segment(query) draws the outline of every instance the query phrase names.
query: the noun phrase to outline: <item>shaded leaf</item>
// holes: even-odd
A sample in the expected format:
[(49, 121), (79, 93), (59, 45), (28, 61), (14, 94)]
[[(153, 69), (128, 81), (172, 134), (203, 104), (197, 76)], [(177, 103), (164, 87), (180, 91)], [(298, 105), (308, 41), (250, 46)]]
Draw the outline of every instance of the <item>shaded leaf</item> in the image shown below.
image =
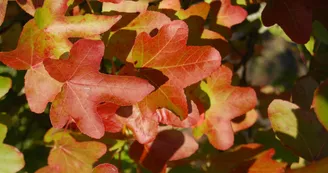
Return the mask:
[(245, 116), (238, 117), (234, 120), (236, 121), (232, 121), (232, 128), (234, 132), (236, 132), (244, 130), (252, 126), (257, 120), (259, 116), (258, 112), (254, 109), (251, 109), (253, 110), (247, 112), (245, 115)]
[(306, 0), (300, 0), (296, 1), (292, 0), (270, 0), (262, 13), (262, 18), (264, 26), (269, 26), (274, 25), (276, 22), (294, 42), (301, 44), (305, 44), (309, 40), (312, 28), (312, 8), (308, 6)]
[(51, 107), (50, 114), (52, 125), (57, 128), (61, 128), (71, 121), (75, 122), (82, 133), (94, 138), (101, 138), (104, 134), (104, 125), (97, 111), (97, 106), (103, 102), (110, 102), (117, 105), (126, 106), (130, 105), (142, 100), (145, 96), (151, 92), (153, 88), (147, 81), (134, 77), (110, 75), (103, 74), (98, 71), (99, 70), (104, 50), (104, 44), (100, 41), (96, 41), (83, 39), (76, 42), (71, 49), (69, 59), (63, 60), (46, 59), (44, 63), (47, 70), (52, 77), (57, 80), (64, 83), (62, 90), (56, 97)]
[[(259, 154), (264, 151), (264, 147), (260, 144), (252, 143), (248, 144), (246, 144), (237, 146), (233, 148), (228, 151), (216, 154), (211, 157), (211, 163), (215, 163), (209, 167), (209, 172), (213, 172), (228, 173), (233, 172), (233, 170), (237, 170), (235, 172), (242, 170), (241, 172), (246, 172), (247, 168), (251, 166), (252, 161), (254, 161), (255, 157)], [(221, 164), (216, 164), (219, 163)], [(246, 166), (246, 171), (245, 169)]]
[(319, 84), (313, 77), (309, 76), (305, 76), (301, 78), (297, 80), (297, 81), (294, 85), (292, 92), (292, 102), (298, 105), (300, 108), (309, 110), (311, 107), (314, 94), (314, 92), (319, 85)]
[(116, 133), (121, 131), (123, 127), (123, 124), (119, 119), (116, 114), (116, 112), (119, 107), (120, 106), (110, 103), (106, 103), (99, 105), (97, 108), (97, 112), (101, 118), (104, 125), (105, 131), (108, 132), (112, 133)]
[(183, 120), (182, 120), (177, 116), (169, 110), (165, 108), (157, 109), (156, 112), (157, 115), (160, 123), (173, 126), (174, 127), (188, 128), (191, 127), (195, 126), (198, 122), (202, 120), (205, 117), (201, 117), (196, 104), (192, 101), (191, 102), (191, 108), (190, 112), (187, 117)]
[(140, 14), (129, 23), (125, 26), (116, 30), (110, 37), (106, 44), (106, 48), (105, 57), (108, 58), (116, 57), (122, 61), (125, 62), (126, 59), (132, 48), (135, 41), (136, 35), (141, 33), (144, 32), (150, 33), (152, 31), (156, 29), (160, 29), (162, 26), (171, 22), (170, 18), (166, 16), (166, 15), (159, 12), (151, 11), (144, 11), (146, 12)]
[(284, 173), (287, 165), (287, 163), (283, 163), (272, 160), (272, 156), (275, 154), (275, 150), (273, 149), (269, 149), (269, 150), (262, 152), (264, 153), (259, 154), (258, 158), (256, 160), (248, 170), (248, 173), (261, 173), (265, 172), (276, 173)]
[(12, 146), (5, 144), (3, 144), (3, 140), (5, 139), (7, 132), (7, 128), (5, 125), (1, 124), (0, 125), (0, 172), (3, 173), (15, 173), (22, 169), (24, 167), (25, 163), (23, 154), (16, 148)]
[(265, 146), (266, 149), (274, 148), (276, 153), (275, 154), (273, 158), (275, 159), (273, 160), (279, 160), (283, 162), (286, 162), (291, 164), (299, 161), (299, 156), (297, 156), (289, 149), (283, 146), (283, 145), (275, 135), (274, 131), (271, 129), (266, 130), (262, 129), (259, 129), (255, 136), (254, 142), (259, 143)]
[(230, 53), (230, 46), (225, 38), (225, 37), (218, 33), (210, 30), (208, 29), (204, 29), (201, 35), (201, 40), (199, 40), (195, 43), (201, 43), (204, 45), (210, 45), (217, 49), (220, 53), (222, 57), (224, 57)]
[(306, 166), (302, 168), (290, 170), (287, 171), (287, 173), (323, 173), (327, 171), (328, 169), (328, 158), (324, 158), (320, 160), (312, 163), (311, 164)]
[(161, 9), (170, 9), (176, 11), (175, 15), (180, 19), (183, 20), (188, 18), (191, 16), (198, 16), (205, 20), (206, 20), (208, 14), (210, 9), (210, 5), (208, 3), (202, 2), (195, 4), (191, 5), (188, 9), (185, 10), (181, 8), (181, 5), (179, 0), (165, 0), (161, 1), (158, 8)]
[(315, 38), (321, 41), (326, 44), (328, 44), (328, 31), (320, 22), (316, 21), (314, 21), (312, 26), (313, 30), (313, 32), (312, 30), (314, 37), (315, 35)]
[(318, 160), (322, 158), (327, 157), (328, 153), (328, 148), (326, 138), (328, 137), (328, 133), (320, 123), (317, 118), (313, 110), (302, 110), (296, 105), (287, 101), (279, 100), (275, 100), (269, 105), (268, 112), (269, 118), (271, 122), (274, 131), (276, 135), (284, 145), (290, 149), (295, 153), (300, 156), (309, 161), (313, 161)]
[(34, 16), (34, 14), (37, 8), (42, 7), (43, 4), (45, 0), (16, 0), (17, 4), (25, 11), (29, 14), (33, 16)]
[(196, 141), (191, 137), (185, 133), (179, 131), (173, 130), (167, 130), (159, 132), (156, 138), (153, 142), (143, 145), (135, 141), (131, 146), (129, 152), (131, 158), (153, 172), (160, 172), (166, 168), (166, 162), (170, 161), (182, 159), (188, 157), (194, 153), (198, 149), (198, 145)]

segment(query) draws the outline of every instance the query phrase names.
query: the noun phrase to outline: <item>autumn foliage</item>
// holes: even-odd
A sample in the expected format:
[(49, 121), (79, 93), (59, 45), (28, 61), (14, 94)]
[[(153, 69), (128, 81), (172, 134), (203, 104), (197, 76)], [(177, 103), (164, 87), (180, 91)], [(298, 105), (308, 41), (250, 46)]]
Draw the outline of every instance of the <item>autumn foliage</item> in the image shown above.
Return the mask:
[(322, 0), (161, 0), (21, 0), (13, 1), (3, 0), (0, 4), (0, 111), (0, 173), (30, 172), (43, 173), (76, 173), (157, 172), (184, 172), (289, 173), (328, 173), (328, 117), (328, 75), (326, 58), (328, 45), (328, 1)]

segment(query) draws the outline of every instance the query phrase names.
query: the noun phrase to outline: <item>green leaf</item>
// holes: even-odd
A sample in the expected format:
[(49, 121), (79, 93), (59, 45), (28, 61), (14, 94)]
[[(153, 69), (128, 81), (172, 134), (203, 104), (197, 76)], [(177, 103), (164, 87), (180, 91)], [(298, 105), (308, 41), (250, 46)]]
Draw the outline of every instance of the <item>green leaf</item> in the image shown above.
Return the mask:
[(314, 21), (312, 27), (313, 27), (313, 31), (312, 31), (314, 36), (319, 40), (326, 44), (328, 44), (328, 30), (319, 22), (318, 21)]
[(22, 153), (18, 151), (15, 147), (8, 145), (2, 143), (4, 139), (6, 136), (7, 131), (7, 127), (5, 125), (1, 124), (0, 125), (0, 168), (0, 172), (3, 173), (14, 173), (20, 170), (24, 167), (25, 163), (24, 158)]
[(4, 77), (0, 76), (0, 98), (2, 97), (8, 92), (12, 85), (12, 82), (10, 78), (6, 77)]
[(37, 26), (38, 24), (39, 29), (43, 29), (50, 25), (53, 21), (53, 16), (51, 14), (50, 10), (47, 8), (38, 8), (35, 13), (35, 19)]
[(327, 146), (328, 133), (320, 123), (317, 118), (313, 110), (308, 111), (300, 108), (296, 105), (287, 101), (279, 100), (275, 100), (269, 105), (268, 112), (269, 118), (271, 122), (274, 131), (276, 135), (285, 146), (290, 149), (296, 154), (304, 158), (305, 160), (312, 161), (318, 160), (328, 156), (328, 144)]
[(313, 105), (314, 103), (314, 109), (320, 122), (321, 122), (324, 127), (328, 130), (328, 115), (327, 117), (328, 109), (328, 80), (327, 80), (323, 82), (315, 92), (314, 100)]

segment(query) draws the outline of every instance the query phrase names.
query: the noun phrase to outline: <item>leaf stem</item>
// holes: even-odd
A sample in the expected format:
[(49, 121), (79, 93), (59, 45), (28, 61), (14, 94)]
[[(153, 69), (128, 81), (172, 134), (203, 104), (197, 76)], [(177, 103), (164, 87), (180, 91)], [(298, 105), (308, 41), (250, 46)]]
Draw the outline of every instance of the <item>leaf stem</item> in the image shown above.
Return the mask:
[(89, 1), (90, 0), (86, 0), (88, 6), (92, 14), (94, 14), (94, 11)]

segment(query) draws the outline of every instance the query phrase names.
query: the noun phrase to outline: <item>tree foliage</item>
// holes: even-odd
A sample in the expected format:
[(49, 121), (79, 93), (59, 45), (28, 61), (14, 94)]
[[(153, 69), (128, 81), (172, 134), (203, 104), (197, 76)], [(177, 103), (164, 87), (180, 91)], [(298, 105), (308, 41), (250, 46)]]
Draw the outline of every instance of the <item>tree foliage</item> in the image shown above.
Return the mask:
[(274, 173), (289, 172), (301, 173), (310, 172), (327, 173), (328, 97), (328, 75), (326, 58), (328, 47), (328, 1), (324, 0), (163, 0), (20, 0), (12, 1), (2, 0), (0, 7), (0, 172), (73, 173), (162, 172), (244, 172), (255, 173), (270, 172)]

